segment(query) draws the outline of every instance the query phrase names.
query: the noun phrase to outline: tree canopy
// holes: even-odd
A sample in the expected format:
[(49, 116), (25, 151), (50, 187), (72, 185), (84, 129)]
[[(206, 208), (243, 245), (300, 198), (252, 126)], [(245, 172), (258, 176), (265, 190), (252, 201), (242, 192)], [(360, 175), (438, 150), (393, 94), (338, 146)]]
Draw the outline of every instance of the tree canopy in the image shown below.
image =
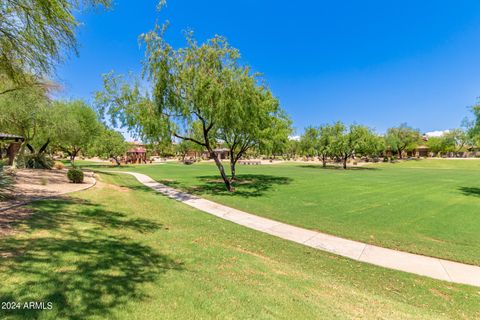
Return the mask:
[(58, 101), (54, 103), (52, 115), (55, 125), (52, 129), (55, 139), (53, 143), (64, 152), (68, 154), (73, 165), (76, 158), (80, 151), (86, 149), (92, 145), (102, 132), (102, 126), (98, 119), (97, 115), (93, 109), (81, 100), (74, 100), (72, 101)]
[[(104, 77), (105, 89), (97, 94), (97, 104), (100, 112), (108, 117), (112, 123), (118, 122), (146, 139), (159, 140), (171, 135), (179, 139), (192, 142), (204, 148), (214, 160), (228, 190), (233, 191), (231, 180), (227, 177), (223, 165), (214, 150), (219, 143), (227, 144), (231, 152), (231, 162), (232, 176), (235, 177), (235, 163), (250, 147), (271, 141), (273, 137), (278, 137), (286, 146), (291, 123), (279, 106), (278, 101), (259, 77), (247, 67), (239, 64), (239, 51), (229, 45), (225, 38), (216, 36), (200, 45), (190, 32), (186, 37), (186, 47), (175, 49), (163, 39), (164, 28), (157, 28), (141, 37), (146, 45), (145, 75), (153, 87), (150, 95), (141, 92), (137, 81), (130, 84), (111, 74)], [(279, 147), (276, 140), (277, 145), (271, 142), (272, 150)]]
[(402, 152), (411, 149), (415, 148), (416, 144), (421, 140), (420, 131), (416, 129), (411, 128), (405, 123), (404, 123), (397, 127), (389, 128), (385, 138), (387, 146), (392, 151), (398, 153), (399, 158), (402, 158)]
[(0, 88), (0, 93), (7, 92), (19, 87), (23, 87), (32, 85), (51, 73), (57, 63), (63, 60), (65, 52), (76, 52), (77, 45), (75, 31), (79, 24), (74, 15), (74, 10), (87, 6), (97, 6), (102, 5), (106, 7), (110, 6), (110, 0), (51, 0), (47, 1), (39, 0), (5, 0), (0, 3), (0, 78), (7, 78), (13, 81), (17, 86), (11, 86)]

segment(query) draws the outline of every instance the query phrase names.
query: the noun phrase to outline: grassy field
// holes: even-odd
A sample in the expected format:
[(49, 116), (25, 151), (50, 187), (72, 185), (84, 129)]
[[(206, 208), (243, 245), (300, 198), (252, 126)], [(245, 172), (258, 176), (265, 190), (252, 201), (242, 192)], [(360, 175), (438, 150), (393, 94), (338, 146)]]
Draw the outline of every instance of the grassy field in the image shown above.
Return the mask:
[(179, 164), (131, 166), (120, 169), (144, 173), (163, 183), (192, 192), (206, 198), (255, 214), (296, 225), (348, 238), (406, 251), (480, 265), (480, 160), (421, 160), (392, 164), (380, 164), (348, 170), (324, 169), (320, 166), (295, 164), (285, 165), (242, 166), (237, 169), (240, 180), (233, 194), (226, 192), (214, 165), (205, 163), (188, 166)]
[[(0, 310), (0, 319), (166, 319), (221, 318), (320, 318), (447, 319), (474, 319), (480, 317), (480, 292), (478, 288), (452, 284), (363, 264), (315, 250), (254, 231), (208, 215), (157, 194), (140, 185), (130, 176), (101, 175), (101, 181), (95, 188), (72, 195), (70, 199), (41, 201), (32, 205), (33, 217), (16, 225), (17, 234), (0, 238), (0, 301), (53, 301), (53, 309), (45, 311), (21, 310), (14, 311)], [(273, 186), (261, 192), (268, 196), (273, 189), (294, 184), (294, 178), (287, 184)], [(306, 168), (312, 177), (319, 172), (329, 175), (335, 172)], [(190, 170), (212, 171), (208, 166), (192, 166)], [(298, 167), (264, 169), (297, 172)], [(174, 170), (176, 166), (165, 166), (157, 170)], [(355, 175), (366, 171), (351, 172)]]

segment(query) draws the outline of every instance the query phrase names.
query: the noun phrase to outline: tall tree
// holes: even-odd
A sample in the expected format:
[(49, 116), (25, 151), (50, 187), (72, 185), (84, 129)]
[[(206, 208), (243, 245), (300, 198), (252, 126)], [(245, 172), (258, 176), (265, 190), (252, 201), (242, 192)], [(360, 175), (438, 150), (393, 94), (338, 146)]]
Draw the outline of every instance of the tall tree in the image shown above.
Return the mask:
[(75, 35), (75, 30), (79, 24), (74, 15), (74, 10), (87, 6), (95, 6), (102, 5), (108, 7), (111, 0), (3, 0), (0, 5), (0, 78), (7, 78), (13, 80), (13, 84), (6, 87), (0, 87), (0, 94), (8, 92), (40, 83), (42, 78), (50, 74), (56, 63), (61, 62), (64, 56), (64, 52), (72, 51), (76, 52), (77, 45)]
[(53, 130), (54, 144), (68, 155), (72, 164), (75, 165), (75, 159), (81, 151), (91, 146), (94, 141), (98, 138), (101, 133), (102, 127), (94, 110), (82, 100), (76, 100), (72, 101), (56, 101), (53, 108), (53, 115), (55, 126), (51, 129)]
[(225, 93), (230, 107), (225, 108), (225, 114), (218, 123), (217, 140), (221, 141), (229, 148), (230, 156), (231, 181), (236, 180), (236, 165), (239, 159), (250, 149), (259, 144), (262, 139), (266, 139), (269, 134), (269, 128), (273, 125), (276, 118), (280, 116), (281, 112), (278, 101), (271, 93), (265, 85), (258, 85), (258, 80), (255, 76), (250, 74), (248, 68), (238, 68), (231, 80), (230, 85), (228, 85)]
[[(186, 36), (187, 46), (176, 50), (163, 39), (164, 28), (155, 30), (142, 36), (146, 46), (145, 76), (153, 84), (152, 97), (140, 93), (138, 82), (131, 86), (112, 75), (105, 76), (105, 89), (97, 95), (97, 104), (101, 113), (105, 114), (146, 138), (156, 139), (169, 133), (178, 139), (192, 142), (204, 148), (214, 160), (227, 189), (233, 191), (232, 184), (226, 173), (223, 165), (214, 150), (220, 136), (225, 143), (227, 139), (234, 150), (234, 157), (241, 156), (257, 139), (260, 119), (250, 119), (255, 126), (252, 130), (242, 117), (265, 114), (268, 106), (274, 111), (277, 104), (268, 91), (257, 85), (248, 68), (238, 65), (239, 53), (237, 49), (231, 47), (223, 37), (217, 36), (199, 45), (190, 33)], [(275, 120), (269, 130), (277, 126)], [(284, 115), (278, 115), (275, 119), (279, 119)], [(241, 137), (242, 144), (237, 144)]]
[(388, 149), (389, 147), (392, 151), (397, 153), (400, 159), (402, 158), (402, 152), (413, 148), (420, 142), (421, 138), (419, 130), (410, 127), (405, 123), (397, 127), (389, 128), (385, 137)]

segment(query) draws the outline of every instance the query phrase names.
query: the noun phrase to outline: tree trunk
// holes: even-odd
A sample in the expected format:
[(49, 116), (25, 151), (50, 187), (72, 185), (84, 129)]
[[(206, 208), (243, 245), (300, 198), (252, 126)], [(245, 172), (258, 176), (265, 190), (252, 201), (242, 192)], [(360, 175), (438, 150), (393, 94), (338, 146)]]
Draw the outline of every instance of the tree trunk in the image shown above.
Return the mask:
[(325, 169), (326, 166), (326, 157), (324, 154), (322, 157), (322, 164)]
[(213, 150), (209, 150), (211, 156), (214, 160), (216, 165), (220, 172), (222, 178), (228, 191), (231, 192), (233, 192), (234, 191), (229, 180), (226, 175), (225, 172), (223, 165)]
[(348, 157), (344, 157), (343, 162), (343, 168), (346, 169), (347, 169), (347, 163)]
[(235, 181), (237, 180), (236, 173), (236, 162), (234, 158), (235, 157), (230, 157), (230, 165), (231, 173), (231, 177), (230, 181)]
[(70, 162), (72, 167), (75, 167), (75, 164), (74, 163), (76, 155), (73, 153), (71, 154), (70, 155)]
[(18, 167), (18, 163), (19, 159), (23, 159), (24, 157), (25, 152), (25, 148), (27, 143), (25, 142), (26, 141), (22, 142), (19, 149), (17, 153), (14, 157), (12, 164), (12, 166), (14, 169)]
[(119, 162), (118, 157), (112, 157), (115, 161), (117, 166), (120, 166), (120, 160)]
[(399, 150), (398, 153), (399, 159), (402, 159), (402, 150)]

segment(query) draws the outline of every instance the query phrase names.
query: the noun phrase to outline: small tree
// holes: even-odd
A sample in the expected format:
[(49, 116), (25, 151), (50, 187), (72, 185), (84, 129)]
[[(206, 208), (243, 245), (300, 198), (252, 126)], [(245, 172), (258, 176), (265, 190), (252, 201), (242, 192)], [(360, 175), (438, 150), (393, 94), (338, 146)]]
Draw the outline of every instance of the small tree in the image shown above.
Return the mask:
[(292, 122), (290, 118), (282, 111), (276, 117), (272, 117), (270, 127), (266, 128), (262, 137), (259, 144), (259, 149), (261, 153), (272, 158), (276, 155), (282, 154), (287, 151), (289, 140), (289, 138), (292, 133)]
[(82, 149), (86, 149), (91, 146), (94, 141), (99, 137), (102, 131), (102, 126), (98, 119), (97, 114), (86, 103), (81, 100), (75, 100), (68, 102), (63, 102), (59, 101), (54, 104), (53, 112), (54, 122), (53, 132), (54, 140), (54, 144), (68, 155), (73, 167), (76, 158)]
[(305, 130), (304, 134), (301, 136), (300, 140), (300, 144), (302, 152), (305, 156), (310, 157), (314, 157), (318, 156), (318, 149), (319, 131), (317, 128), (313, 127), (306, 127)]
[(445, 145), (446, 145), (445, 151), (450, 152), (454, 152), (455, 154), (461, 151), (467, 146), (470, 141), (470, 139), (468, 135), (464, 130), (460, 129), (453, 129), (445, 133), (443, 137)]
[(374, 141), (374, 135), (371, 130), (367, 127), (359, 125), (351, 125), (348, 129), (342, 123), (338, 122), (332, 128), (332, 153), (342, 160), (343, 168), (347, 170), (347, 163), (348, 159), (358, 154), (365, 153), (372, 147), (372, 141)]
[(99, 156), (104, 158), (113, 159), (118, 166), (120, 166), (120, 158), (125, 155), (129, 148), (129, 144), (125, 141), (124, 137), (120, 132), (107, 128), (103, 128), (101, 132), (97, 138), (93, 141), (93, 145), (89, 149), (89, 153)]
[(447, 144), (446, 143), (446, 139), (442, 136), (438, 137), (429, 137), (427, 142), (426, 143), (426, 144), (429, 149), (429, 151), (433, 153), (438, 155), (444, 152), (447, 152), (448, 148)]
[(410, 127), (405, 123), (397, 127), (392, 128), (388, 129), (385, 139), (387, 145), (393, 152), (397, 152), (400, 159), (402, 158), (402, 152), (411, 149), (415, 148), (416, 144), (420, 142), (421, 138), (419, 130), (414, 129)]

